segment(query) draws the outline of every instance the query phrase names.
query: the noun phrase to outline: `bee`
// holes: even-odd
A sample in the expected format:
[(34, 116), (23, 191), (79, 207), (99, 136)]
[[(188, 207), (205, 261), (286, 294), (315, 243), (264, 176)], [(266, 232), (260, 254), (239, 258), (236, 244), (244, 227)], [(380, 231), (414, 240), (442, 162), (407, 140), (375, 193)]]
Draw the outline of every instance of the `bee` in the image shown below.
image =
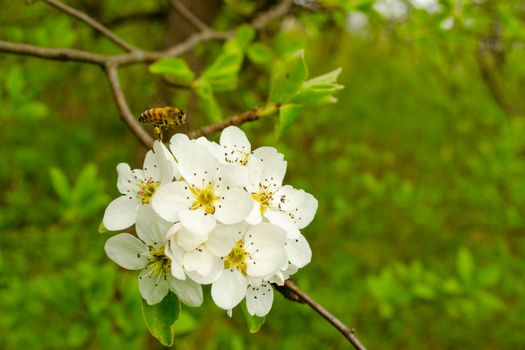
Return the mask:
[(154, 128), (154, 134), (155, 138), (162, 141), (164, 129), (171, 128), (177, 126), (181, 126), (186, 124), (186, 113), (184, 110), (174, 107), (155, 107), (157, 108), (152, 108), (145, 111), (139, 116), (139, 122), (146, 124), (151, 124)]

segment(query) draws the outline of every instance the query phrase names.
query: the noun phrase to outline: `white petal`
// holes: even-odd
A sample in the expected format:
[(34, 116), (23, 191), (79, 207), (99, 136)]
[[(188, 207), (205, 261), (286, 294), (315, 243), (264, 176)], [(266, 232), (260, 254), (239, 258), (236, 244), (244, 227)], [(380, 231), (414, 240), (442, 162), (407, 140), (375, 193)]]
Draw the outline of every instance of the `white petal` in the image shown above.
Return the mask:
[(120, 193), (124, 194), (128, 194), (130, 192), (135, 189), (136, 181), (132, 172), (129, 165), (125, 163), (119, 163), (116, 167), (118, 175), (117, 187)]
[(178, 279), (182, 280), (187, 279), (183, 269), (182, 264), (183, 257), (186, 251), (177, 245), (174, 240), (170, 240), (168, 244), (165, 247), (165, 252), (164, 250), (165, 255), (169, 257), (171, 261), (171, 272), (172, 276)]
[(159, 164), (160, 163), (156, 154), (154, 154), (152, 150), (151, 150), (146, 153), (143, 166), (144, 171), (144, 175), (146, 179), (151, 179), (155, 181), (159, 181), (161, 178), (161, 171), (160, 167), (163, 165)]
[(235, 126), (229, 126), (222, 131), (220, 138), (220, 145), (223, 146), (230, 147), (236, 149), (240, 149), (245, 152), (249, 153), (251, 149), (250, 143), (244, 132), (239, 128)]
[(184, 268), (188, 271), (195, 271), (202, 276), (206, 276), (212, 271), (214, 260), (213, 256), (208, 250), (203, 247), (199, 247), (184, 254), (183, 263)]
[(247, 225), (244, 223), (240, 223), (235, 225), (226, 225), (218, 224), (214, 230), (210, 234), (205, 244), (211, 253), (218, 257), (223, 257), (229, 254), (238, 241), (243, 238), (245, 233), (247, 229)]
[(253, 316), (263, 317), (267, 315), (271, 309), (273, 301), (273, 289), (269, 283), (264, 283), (259, 286), (250, 286), (247, 291), (246, 298), (246, 304), (249, 314)]
[(148, 252), (148, 247), (137, 238), (127, 233), (121, 233), (108, 239), (104, 247), (105, 251), (109, 258), (122, 267), (131, 270), (138, 270), (144, 268), (146, 265), (148, 260), (149, 254), (143, 254)]
[(210, 152), (205, 146), (197, 143), (188, 143), (183, 145), (181, 154), (179, 155), (178, 160), (179, 170), (182, 176), (189, 184), (198, 188), (215, 180), (215, 176), (219, 168), (219, 162)]
[(253, 205), (252, 209), (249, 214), (246, 218), (245, 221), (248, 223), (252, 225), (256, 225), (262, 222), (262, 217), (260, 211), (260, 203), (256, 201), (253, 201)]
[(253, 151), (253, 155), (255, 156), (264, 162), (274, 162), (283, 161), (284, 159), (284, 155), (278, 152), (275, 148), (266, 146), (258, 148), (257, 149)]
[(287, 211), (294, 210), (300, 206), (304, 202), (306, 193), (304, 190), (300, 190), (296, 189), (289, 185), (285, 185), (278, 190), (272, 197), (272, 207), (278, 208), (283, 211)]
[(197, 307), (201, 305), (203, 301), (203, 293), (201, 285), (200, 285), (189, 279), (184, 280), (180, 280), (170, 277), (169, 276), (168, 280), (170, 288), (178, 297), (180, 301), (186, 305), (193, 307)]
[(249, 175), (249, 171), (248, 167), (238, 164), (226, 164), (221, 166), (217, 174), (217, 178), (220, 179), (220, 183), (224, 186), (226, 185), (233, 186), (241, 188), (245, 187), (248, 183)]
[(216, 224), (215, 216), (206, 214), (203, 210), (182, 210), (179, 215), (180, 221), (185, 228), (195, 234), (200, 235), (206, 235), (214, 229)]
[(206, 235), (196, 234), (182, 227), (182, 228), (178, 233), (176, 237), (177, 244), (183, 248), (184, 250), (188, 251), (192, 250), (196, 248), (206, 241), (208, 236)]
[(157, 214), (150, 206), (141, 206), (137, 212), (136, 227), (137, 234), (147, 245), (159, 247), (164, 245), (167, 241), (167, 233), (173, 224), (160, 218)]
[(203, 285), (207, 285), (212, 283), (216, 281), (220, 276), (224, 268), (223, 263), (221, 259), (217, 257), (213, 257), (213, 264), (212, 269), (208, 275), (203, 276), (196, 271), (186, 271), (186, 275), (195, 282)]
[(189, 143), (191, 142), (187, 135), (185, 134), (180, 133), (173, 135), (170, 140), (170, 144), (169, 147), (172, 153), (178, 162), (178, 160), (183, 151), (184, 146)]
[(283, 230), (276, 226), (268, 223), (263, 223), (249, 228), (246, 234), (245, 243), (245, 250), (251, 255), (247, 262), (247, 273), (251, 276), (262, 276), (271, 275), (285, 266), (287, 262), (287, 256), (284, 247), (286, 234)]
[(289, 214), (280, 211), (272, 210), (267, 210), (264, 215), (271, 223), (276, 225), (282, 228), (286, 231), (288, 238), (296, 238), (299, 236), (300, 232), (297, 226)]
[(136, 217), (136, 213), (138, 209), (141, 205), (135, 197), (130, 198), (125, 196), (121, 196), (112, 201), (108, 206), (105, 211), (103, 219), (103, 223), (105, 228), (112, 231), (120, 230), (125, 229), (129, 227), (135, 223)]
[(151, 268), (146, 268), (139, 273), (139, 289), (142, 296), (146, 301), (150, 305), (156, 304), (160, 302), (167, 295), (169, 288), (168, 284), (163, 275), (155, 275), (151, 272)]
[(247, 285), (247, 281), (241, 272), (236, 269), (232, 270), (228, 269), (223, 271), (219, 279), (212, 284), (211, 292), (212, 298), (216, 305), (221, 308), (226, 310), (234, 308), (237, 305), (242, 301), (246, 294)]
[(179, 220), (179, 212), (184, 209), (188, 209), (191, 205), (191, 193), (188, 188), (188, 185), (183, 181), (177, 181), (175, 182), (170, 182), (165, 184), (161, 184), (152, 198), (152, 208), (164, 219), (173, 222)]
[(304, 267), (306, 265), (311, 261), (312, 253), (311, 249), (305, 237), (301, 233), (297, 238), (293, 239), (287, 239), (285, 245), (285, 249), (288, 256), (290, 263), (295, 265), (300, 268)]
[(221, 194), (224, 199), (220, 201), (220, 204), (215, 206), (216, 210), (215, 214), (214, 214), (218, 221), (225, 224), (235, 224), (244, 220), (250, 212), (253, 206), (253, 202), (249, 194), (245, 191), (239, 188), (234, 187), (221, 193)]
[(298, 228), (301, 229), (307, 226), (313, 219), (317, 210), (318, 206), (318, 202), (312, 194), (306, 193), (305, 198), (301, 205), (294, 211), (291, 214)]
[(159, 172), (159, 181), (163, 182), (171, 182), (174, 178), (179, 179), (180, 175), (177, 164), (175, 161), (174, 157), (163, 143), (159, 141), (155, 141), (153, 148), (155, 154), (158, 159), (158, 163), (160, 167)]

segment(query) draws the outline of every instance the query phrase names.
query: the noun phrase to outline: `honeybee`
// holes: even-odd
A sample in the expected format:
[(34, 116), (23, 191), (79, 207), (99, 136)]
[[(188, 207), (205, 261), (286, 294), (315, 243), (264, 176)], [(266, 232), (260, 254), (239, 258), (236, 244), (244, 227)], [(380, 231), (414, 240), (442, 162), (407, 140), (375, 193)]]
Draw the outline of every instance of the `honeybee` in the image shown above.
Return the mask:
[(154, 128), (154, 134), (155, 138), (162, 141), (164, 129), (171, 128), (177, 126), (181, 126), (186, 124), (186, 112), (183, 110), (175, 107), (171, 107), (158, 107), (149, 109), (143, 112), (139, 117), (139, 122), (146, 124), (151, 124)]

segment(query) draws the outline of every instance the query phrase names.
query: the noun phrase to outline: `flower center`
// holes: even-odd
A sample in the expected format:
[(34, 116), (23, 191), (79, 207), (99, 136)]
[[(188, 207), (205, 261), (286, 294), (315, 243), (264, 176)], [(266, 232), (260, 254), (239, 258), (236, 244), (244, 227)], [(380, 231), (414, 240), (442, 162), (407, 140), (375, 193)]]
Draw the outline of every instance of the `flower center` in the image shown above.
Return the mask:
[(231, 251), (224, 259), (224, 267), (228, 269), (232, 268), (236, 268), (240, 271), (246, 276), (246, 259), (250, 256), (248, 252), (245, 251), (243, 244), (244, 244), (243, 240), (239, 240), (236, 245)]
[(216, 196), (214, 192), (214, 187), (213, 183), (209, 183), (208, 187), (204, 187), (202, 189), (198, 189), (194, 187), (191, 187), (190, 190), (195, 197), (195, 199), (191, 207), (192, 210), (196, 210), (202, 207), (207, 214), (213, 214), (215, 211), (215, 206), (212, 204), (221, 197)]
[(242, 149), (233, 149), (229, 154), (225, 152), (225, 160), (229, 163), (237, 163), (241, 165), (246, 166), (248, 162), (248, 159), (251, 153), (252, 152), (247, 152)]
[(272, 198), (273, 193), (269, 191), (267, 187), (265, 186), (261, 186), (260, 184), (259, 188), (259, 192), (257, 193), (252, 193), (251, 196), (255, 201), (259, 202), (260, 206), (260, 212), (262, 216), (264, 213), (270, 205), (270, 202)]
[(141, 181), (138, 186), (139, 186), (139, 191), (137, 192), (138, 196), (143, 204), (150, 204), (151, 200), (151, 198), (160, 184), (160, 181), (156, 181), (156, 182), (151, 178), (146, 181)]
[(152, 275), (164, 275), (164, 279), (166, 279), (166, 275), (170, 273), (171, 267), (171, 260), (164, 254), (165, 246), (163, 246), (158, 248), (154, 246), (149, 246), (150, 257), (147, 264), (147, 268), (151, 268)]

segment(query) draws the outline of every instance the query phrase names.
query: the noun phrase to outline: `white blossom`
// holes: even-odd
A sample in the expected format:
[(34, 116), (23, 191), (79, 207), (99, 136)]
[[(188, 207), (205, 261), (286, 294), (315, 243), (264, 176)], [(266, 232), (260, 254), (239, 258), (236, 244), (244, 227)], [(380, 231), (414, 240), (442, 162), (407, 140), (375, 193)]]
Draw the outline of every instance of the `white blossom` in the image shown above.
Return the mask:
[(122, 233), (109, 238), (105, 245), (106, 254), (116, 263), (125, 269), (134, 270), (140, 270), (138, 283), (141, 295), (150, 305), (158, 303), (165, 297), (169, 290), (173, 291), (182, 302), (190, 306), (199, 306), (203, 301), (202, 287), (198, 284), (189, 279), (181, 279), (180, 270), (175, 269), (168, 255), (174, 256), (167, 253), (168, 247), (167, 234), (172, 224), (159, 218), (150, 206), (143, 206), (138, 210), (136, 228), (138, 238), (128, 233)]
[(137, 169), (131, 170), (129, 165), (125, 163), (120, 163), (117, 167), (118, 177), (117, 186), (119, 191), (122, 195), (111, 202), (106, 209), (103, 219), (103, 225), (109, 230), (120, 230), (128, 228), (136, 222), (136, 214), (140, 206), (149, 205), (157, 190), (161, 183), (166, 183), (171, 182), (173, 178), (178, 172), (175, 163), (169, 160), (166, 147), (161, 143), (157, 141), (154, 144), (154, 150), (147, 152), (144, 162), (143, 169)]
[(188, 230), (196, 234), (205, 235), (212, 231), (218, 221), (225, 224), (235, 224), (244, 220), (249, 213), (253, 205), (247, 192), (222, 178), (221, 173), (221, 165), (202, 144), (194, 142), (181, 143), (176, 157), (179, 170), (183, 180), (163, 184), (157, 189), (157, 193), (152, 202), (153, 207), (161, 217), (169, 221), (179, 221)]

